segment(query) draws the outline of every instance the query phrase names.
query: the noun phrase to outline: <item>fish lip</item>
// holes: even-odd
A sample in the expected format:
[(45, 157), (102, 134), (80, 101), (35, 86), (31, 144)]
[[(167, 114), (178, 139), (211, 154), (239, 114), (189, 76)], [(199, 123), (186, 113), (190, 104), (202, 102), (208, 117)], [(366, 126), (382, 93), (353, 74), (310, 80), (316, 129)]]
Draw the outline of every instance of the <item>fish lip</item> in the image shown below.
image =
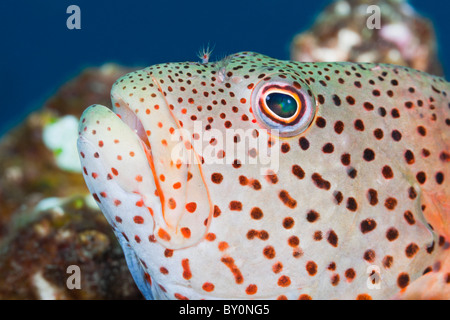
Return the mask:
[(131, 115), (132, 122), (127, 116), (125, 121), (118, 111), (118, 108), (113, 107), (113, 111), (130, 130), (135, 133), (136, 137), (139, 139), (142, 148), (147, 158), (147, 162), (150, 167), (152, 174), (153, 182), (158, 194), (159, 202), (159, 206), (161, 210), (160, 214), (164, 217), (164, 194), (158, 180), (158, 176), (156, 172), (153, 157), (151, 145), (141, 120), (136, 114), (129, 106), (120, 95), (119, 95), (114, 98), (119, 99), (122, 103), (120, 108), (127, 110), (128, 115)]
[[(147, 157), (147, 161), (152, 173), (154, 185), (156, 189), (159, 200), (160, 210), (162, 212), (154, 213), (161, 215), (166, 226), (171, 224), (165, 219), (165, 199), (163, 190), (159, 182), (158, 176), (158, 172), (156, 171), (154, 159), (152, 151), (151, 143), (146, 133), (141, 119), (129, 106), (120, 94), (117, 94), (114, 98), (120, 101), (120, 109), (114, 106), (112, 111), (121, 119), (124, 124), (132, 130), (140, 141), (144, 152)], [(170, 109), (167, 101), (162, 92), (161, 86), (158, 81), (153, 75), (149, 74), (150, 77), (157, 87), (160, 95), (173, 118), (176, 119)], [(125, 110), (127, 117), (123, 118), (120, 114), (120, 110)], [(154, 230), (156, 227), (155, 223)]]
[[(160, 199), (154, 199), (154, 204), (158, 205), (158, 210), (151, 212), (154, 222), (153, 233), (157, 242), (168, 249), (182, 249), (194, 246), (203, 240), (211, 222), (214, 209), (206, 180), (203, 173), (199, 159), (194, 164), (180, 162), (180, 166), (184, 164), (186, 168), (179, 171), (180, 175), (182, 188), (180, 192), (188, 193), (189, 166), (192, 166), (198, 175), (194, 175), (202, 185), (199, 192), (204, 194), (207, 200), (206, 204), (202, 203), (197, 208), (196, 215), (187, 214), (186, 193), (182, 204), (176, 206), (177, 211), (171, 211), (170, 202), (172, 189), (170, 184), (160, 182), (160, 173), (164, 173), (165, 169), (170, 170), (175, 162), (170, 161), (171, 152), (164, 149), (165, 153), (161, 153), (158, 136), (150, 135), (154, 127), (159, 125), (158, 121), (167, 121), (176, 130), (181, 130), (181, 135), (185, 135), (182, 125), (165, 94), (157, 78), (149, 73), (154, 84), (153, 91), (156, 95), (151, 97), (159, 102), (161, 115), (154, 117), (147, 122), (147, 116), (142, 113), (137, 112), (146, 106), (141, 106), (134, 109), (132, 102), (128, 103), (124, 92), (119, 88), (112, 91), (113, 101), (113, 112), (119, 116), (124, 124), (138, 136), (142, 150), (147, 158), (147, 164), (151, 170), (148, 174), (153, 174), (152, 185), (156, 190), (154, 195)], [(153, 207), (148, 201), (152, 201), (154, 196), (141, 189), (144, 203), (148, 207)], [(187, 237), (182, 229), (186, 229), (190, 232)], [(194, 150), (194, 156), (198, 158), (198, 154)], [(176, 171), (173, 179), (175, 179), (178, 171)], [(172, 143), (176, 146), (179, 141)], [(160, 161), (159, 155), (164, 158)], [(152, 142), (154, 147), (152, 151)]]

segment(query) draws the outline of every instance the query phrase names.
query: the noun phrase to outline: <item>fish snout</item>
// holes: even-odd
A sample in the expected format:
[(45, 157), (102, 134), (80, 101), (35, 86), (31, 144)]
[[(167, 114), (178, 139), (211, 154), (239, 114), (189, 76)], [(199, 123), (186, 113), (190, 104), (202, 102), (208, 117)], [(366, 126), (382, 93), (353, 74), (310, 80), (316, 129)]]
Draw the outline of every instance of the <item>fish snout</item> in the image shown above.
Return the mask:
[[(153, 98), (150, 93), (145, 98), (125, 99), (123, 92), (119, 93), (113, 91), (112, 96), (114, 112), (105, 107), (97, 105), (92, 106), (85, 111), (80, 122), (80, 132), (79, 145), (81, 161), (86, 169), (85, 178), (92, 193), (110, 222), (117, 224), (117, 214), (122, 222), (125, 218), (134, 222), (135, 212), (141, 212), (142, 207), (147, 211), (145, 220), (151, 220), (151, 227), (148, 231), (148, 236), (152, 237), (165, 247), (172, 249), (184, 248), (194, 245), (203, 239), (209, 226), (213, 210), (206, 185), (201, 170), (201, 164), (180, 155), (190, 147), (183, 141), (186, 137), (179, 122), (173, 115), (165, 100), (159, 96)], [(106, 194), (121, 195), (121, 199), (107, 199), (128, 208), (127, 212), (118, 213), (117, 207), (111, 206), (106, 207), (100, 202), (108, 202), (100, 196)], [(96, 172), (93, 176), (90, 168), (95, 168)]]

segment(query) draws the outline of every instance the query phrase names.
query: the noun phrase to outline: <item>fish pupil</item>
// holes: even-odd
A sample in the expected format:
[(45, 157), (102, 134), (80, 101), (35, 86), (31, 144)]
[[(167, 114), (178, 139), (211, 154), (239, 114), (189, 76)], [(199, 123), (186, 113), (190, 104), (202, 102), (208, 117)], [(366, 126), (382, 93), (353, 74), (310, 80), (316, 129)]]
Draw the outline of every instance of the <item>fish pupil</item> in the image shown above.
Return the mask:
[(287, 94), (280, 93), (276, 92), (277, 93), (271, 93), (266, 96), (266, 104), (270, 110), (278, 116), (282, 118), (289, 118), (293, 116), (296, 112), (298, 107), (297, 102), (293, 97)]

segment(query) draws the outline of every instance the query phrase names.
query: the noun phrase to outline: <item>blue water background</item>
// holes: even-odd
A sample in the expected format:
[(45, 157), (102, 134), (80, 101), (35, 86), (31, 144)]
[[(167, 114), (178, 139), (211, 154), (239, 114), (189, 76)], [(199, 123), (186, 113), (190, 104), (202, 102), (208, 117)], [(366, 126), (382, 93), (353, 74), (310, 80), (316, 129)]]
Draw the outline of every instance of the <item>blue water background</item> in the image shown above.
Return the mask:
[[(209, 43), (216, 45), (212, 59), (240, 51), (256, 51), (281, 59), (289, 59), (289, 44), (295, 34), (309, 28), (319, 12), (329, 4), (331, 0), (284, 0), (270, 1), (262, 0), (252, 1), (238, 0), (216, 1), (160, 1), (152, 0), (146, 1), (128, 0), (124, 1), (104, 0), (44, 0), (2, 0), (0, 4), (0, 32), (1, 36), (0, 53), (0, 134), (19, 122), (27, 113), (40, 107), (44, 101), (54, 93), (59, 86), (88, 66), (99, 66), (107, 62), (114, 62), (128, 66), (145, 66), (161, 62), (198, 60), (196, 54), (201, 47)], [(422, 14), (434, 22), (440, 47), (440, 57), (445, 69), (450, 68), (450, 25), (448, 21), (450, 1), (442, 0), (412, 0), (411, 4)], [(67, 15), (66, 10), (73, 3), (81, 8), (81, 30), (68, 30), (66, 26)]]

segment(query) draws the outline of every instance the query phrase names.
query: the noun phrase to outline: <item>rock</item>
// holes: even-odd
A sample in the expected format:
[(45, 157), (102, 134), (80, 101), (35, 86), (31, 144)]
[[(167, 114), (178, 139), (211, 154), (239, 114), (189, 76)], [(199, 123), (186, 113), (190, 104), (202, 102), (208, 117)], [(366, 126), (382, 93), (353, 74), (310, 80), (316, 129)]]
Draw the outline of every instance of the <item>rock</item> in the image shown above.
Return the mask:
[[(0, 267), (0, 299), (138, 299), (142, 297), (129, 273), (121, 248), (114, 236), (109, 225), (95, 204), (89, 205), (90, 197), (75, 196), (71, 198), (63, 199), (51, 198), (51, 205), (40, 206), (14, 215), (12, 230), (1, 246)], [(70, 289), (67, 284), (72, 273), (67, 271), (70, 266), (75, 266), (79, 268), (80, 289)]]
[[(361, 62), (390, 63), (409, 67), (442, 76), (443, 72), (437, 56), (436, 36), (431, 22), (421, 16), (404, 0), (340, 0), (332, 3), (320, 14), (310, 29), (295, 36), (291, 44), (291, 59), (296, 61), (315, 62), (347, 61)], [(376, 13), (373, 9), (373, 4), (380, 9), (380, 29), (371, 27), (376, 25), (372, 19)]]
[[(0, 299), (138, 299), (142, 298), (129, 272), (121, 249), (109, 225), (89, 193), (81, 174), (76, 146), (78, 119), (88, 106), (95, 103), (110, 105), (110, 88), (117, 78), (133, 70), (113, 65), (106, 65), (100, 68), (85, 69), (81, 74), (62, 86), (54, 96), (49, 99), (41, 109), (32, 113), (20, 124), (0, 139), (0, 166), (5, 171), (0, 177), (0, 271)], [(70, 265), (79, 266), (81, 275), (81, 290), (68, 289), (66, 282), (71, 274), (66, 271)]]
[[(61, 87), (55, 95), (49, 99), (41, 109), (32, 113), (20, 124), (0, 139), (0, 167), (4, 170), (4, 174), (0, 175), (0, 240), (8, 231), (8, 223), (13, 213), (22, 208), (31, 208), (44, 198), (53, 197), (65, 197), (77, 194), (84, 194), (88, 193), (83, 177), (77, 170), (70, 170), (58, 161), (58, 155), (65, 152), (72, 156), (72, 161), (77, 163), (79, 159), (73, 159), (73, 151), (77, 146), (67, 142), (66, 149), (53, 147), (54, 141), (44, 141), (44, 134), (49, 131), (51, 136), (58, 135), (58, 131), (48, 129), (66, 119), (72, 117), (72, 122), (80, 117), (83, 111), (90, 105), (95, 103), (110, 104), (110, 88), (117, 78), (131, 70), (113, 65), (106, 65), (100, 68), (87, 69), (78, 76)], [(72, 127), (71, 133), (76, 135), (70, 141), (76, 141), (77, 133)], [(69, 163), (68, 167), (74, 167), (73, 163)], [(60, 129), (65, 130), (63, 125)]]

